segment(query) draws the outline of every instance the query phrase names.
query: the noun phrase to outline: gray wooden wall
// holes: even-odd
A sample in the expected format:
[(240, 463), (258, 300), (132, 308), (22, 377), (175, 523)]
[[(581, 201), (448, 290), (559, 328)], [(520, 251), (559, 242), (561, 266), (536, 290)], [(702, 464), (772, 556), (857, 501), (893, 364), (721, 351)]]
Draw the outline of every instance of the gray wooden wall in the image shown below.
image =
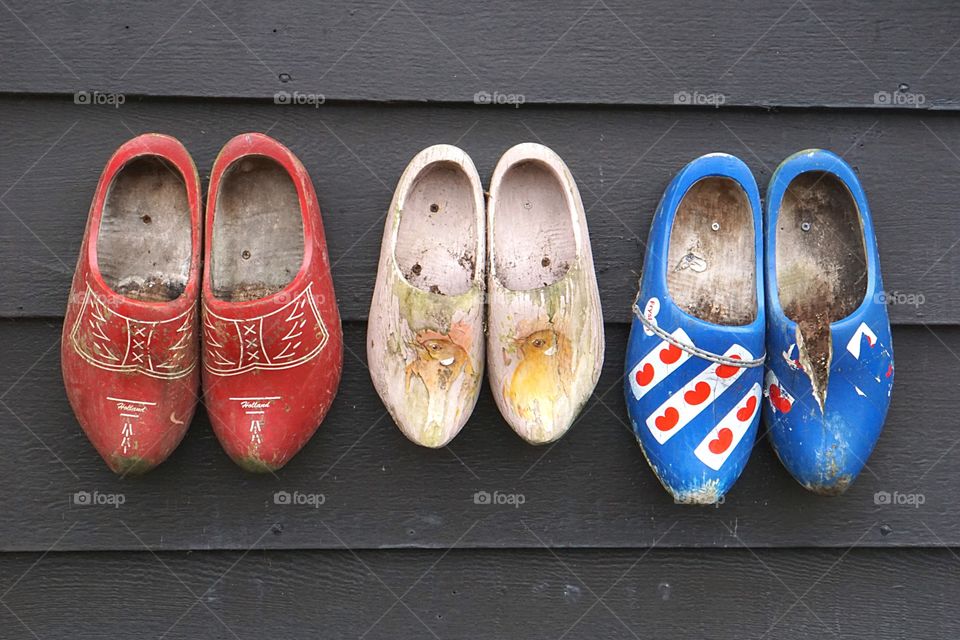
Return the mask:
[[(960, 9), (948, 2), (669, 2), (609, 0), (458, 3), (394, 0), (122, 3), (1, 0), (0, 10), (0, 637), (329, 638), (957, 638), (960, 585), (960, 212), (956, 204), (960, 171)], [(58, 343), (64, 306), (92, 192), (108, 155), (132, 135), (158, 130), (182, 139), (205, 177), (220, 146), (235, 133), (264, 130), (293, 149), (311, 172), (323, 211), (345, 333), (346, 358), (342, 387), (328, 419), (304, 451), (276, 476), (253, 477), (236, 468), (220, 450), (202, 410), (171, 460), (144, 478), (119, 480), (100, 461), (75, 422), (61, 387)], [(671, 175), (692, 158), (712, 150), (738, 154), (752, 167), (762, 190), (782, 157), (806, 147), (826, 147), (844, 156), (860, 174), (874, 213), (896, 347), (897, 383), (885, 433), (860, 480), (840, 499), (809, 496), (787, 476), (762, 438), (740, 482), (719, 508), (675, 507), (656, 483), (629, 430), (619, 384), (630, 311), (652, 212)], [(530, 448), (508, 429), (485, 389), (472, 419), (450, 447), (436, 452), (414, 447), (395, 429), (368, 380), (363, 343), (384, 214), (404, 164), (422, 147), (446, 141), (467, 149), (486, 179), (503, 150), (520, 141), (540, 141), (558, 151), (576, 176), (587, 208), (607, 326), (607, 360), (597, 391), (571, 433), (553, 446)], [(512, 496), (515, 505), (476, 505), (474, 495), (483, 492)], [(315, 505), (275, 505), (280, 491), (312, 496)], [(77, 491), (114, 504), (78, 506)]]

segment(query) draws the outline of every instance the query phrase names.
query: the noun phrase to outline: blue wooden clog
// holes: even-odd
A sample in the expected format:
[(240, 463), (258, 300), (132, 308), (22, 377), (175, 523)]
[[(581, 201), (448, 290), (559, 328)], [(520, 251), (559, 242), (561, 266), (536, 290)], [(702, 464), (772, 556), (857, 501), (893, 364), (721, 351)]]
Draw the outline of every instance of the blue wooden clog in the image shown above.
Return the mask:
[(678, 503), (712, 504), (720, 501), (742, 472), (754, 444), (760, 415), (764, 349), (764, 299), (761, 210), (757, 185), (748, 167), (741, 160), (726, 154), (715, 153), (700, 157), (681, 170), (669, 185), (654, 216), (626, 356), (625, 397), (634, 432), (647, 459), (662, 484)]
[(888, 407), (894, 378), (893, 351), (887, 310), (883, 301), (878, 252), (870, 212), (863, 189), (851, 167), (835, 154), (822, 150), (808, 150), (790, 156), (776, 170), (769, 185), (766, 204), (767, 354), (763, 411), (775, 452), (793, 477), (810, 491), (826, 495), (842, 494), (864, 466), (880, 434)]

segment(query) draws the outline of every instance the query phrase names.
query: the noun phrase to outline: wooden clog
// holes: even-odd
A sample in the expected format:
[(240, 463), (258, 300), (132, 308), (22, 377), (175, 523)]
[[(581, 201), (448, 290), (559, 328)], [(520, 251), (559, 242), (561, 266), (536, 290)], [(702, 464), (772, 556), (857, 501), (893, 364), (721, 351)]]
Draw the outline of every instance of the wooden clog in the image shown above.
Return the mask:
[(584, 209), (573, 176), (558, 155), (543, 145), (526, 143), (510, 148), (499, 160), (491, 178), (487, 220), (489, 254), (488, 293), (488, 336), (487, 355), (490, 385), (500, 411), (513, 429), (529, 443), (542, 444), (555, 440), (567, 432), (595, 387), (603, 363), (604, 331), (598, 290)]
[(98, 452), (114, 472), (125, 475), (147, 471), (166, 459), (180, 442), (192, 418), (198, 397), (198, 329), (197, 306), (200, 276), (200, 187), (196, 169), (186, 149), (173, 137), (146, 133), (123, 144), (111, 157), (102, 174), (92, 202), (64, 321), (60, 356), (66, 392), (77, 419)]
[(285, 465), (309, 440), (330, 408), (339, 384), (342, 367), (342, 335), (320, 210), (310, 177), (298, 158), (282, 144), (264, 134), (250, 133), (235, 137), (223, 147), (211, 171), (206, 217), (205, 270), (203, 282), (203, 375), (204, 401), (215, 432), (225, 450), (236, 463), (249, 471), (273, 471)]
[(743, 471), (753, 447), (759, 423), (763, 368), (764, 324), (762, 218), (757, 185), (747, 165), (733, 156), (714, 152), (688, 163), (671, 181), (653, 218), (626, 356), (624, 385), (627, 407), (637, 439), (655, 475), (678, 504), (712, 504), (720, 501)]
[(830, 151), (815, 149), (794, 154), (779, 166), (770, 181), (766, 202), (766, 260), (768, 317), (764, 415), (772, 444), (780, 460), (798, 482), (817, 494), (836, 495), (845, 491), (860, 473), (879, 438), (889, 405), (894, 379), (893, 347), (871, 214), (861, 183), (849, 165)]
[(459, 432), (473, 411), (479, 392), (483, 368), (484, 217), (483, 194), (476, 168), (465, 152), (451, 145), (434, 145), (414, 156), (399, 180), (386, 220), (377, 278), (369, 315), (367, 341), (368, 366), (375, 388), (401, 431), (413, 442), (428, 447), (443, 447)]

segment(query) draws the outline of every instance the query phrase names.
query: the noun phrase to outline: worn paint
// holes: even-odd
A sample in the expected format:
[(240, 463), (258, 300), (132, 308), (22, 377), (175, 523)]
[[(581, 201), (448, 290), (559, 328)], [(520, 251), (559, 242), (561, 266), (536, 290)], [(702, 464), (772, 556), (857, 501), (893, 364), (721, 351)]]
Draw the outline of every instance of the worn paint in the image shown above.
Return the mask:
[[(264, 260), (262, 264), (222, 261), (219, 273), (205, 272), (202, 303), (204, 338), (203, 361), (204, 399), (215, 434), (229, 456), (245, 470), (258, 473), (275, 471), (285, 465), (310, 439), (323, 420), (336, 394), (342, 369), (342, 332), (331, 275), (320, 209), (309, 175), (294, 154), (280, 143), (262, 134), (245, 134), (228, 141), (212, 169), (206, 219), (206, 264), (217, 263), (218, 252), (234, 246), (236, 238), (216, 238), (217, 234), (235, 234), (244, 228), (245, 216), (262, 216), (263, 194), (292, 181), (297, 194), (278, 197), (271, 215), (281, 216), (288, 231), (262, 244), (254, 244), (255, 238), (246, 237), (254, 253), (272, 256), (271, 249), (278, 249), (288, 258), (302, 256), (298, 269), (291, 275), (287, 269), (293, 262)], [(217, 208), (226, 201), (219, 197), (225, 180), (250, 182), (232, 187), (237, 193), (258, 192), (258, 199), (231, 201), (235, 211)], [(230, 225), (217, 223), (219, 215), (237, 216)], [(245, 162), (253, 154), (259, 159), (244, 173)], [(270, 171), (253, 171), (254, 167), (268, 167)], [(232, 173), (232, 166), (240, 166), (240, 173)]]
[[(510, 426), (529, 443), (540, 444), (556, 440), (568, 430), (595, 387), (603, 363), (604, 341), (602, 315), (585, 215), (574, 179), (560, 158), (542, 145), (521, 144), (504, 153), (491, 180), (491, 196), (488, 208), (488, 243), (491, 255), (488, 279), (488, 360), (491, 388), (499, 408)], [(506, 172), (516, 165), (524, 162), (537, 162), (549, 167), (564, 188), (575, 254), (571, 261), (561, 261), (562, 277), (546, 285), (525, 289), (509, 288), (497, 270), (498, 250), (493, 237), (498, 215), (518, 215), (514, 212), (498, 213), (500, 186)]]
[[(200, 276), (200, 198), (198, 174), (184, 146), (169, 136), (147, 134), (126, 142), (110, 159), (95, 192), (66, 310), (61, 347), (61, 364), (67, 396), (79, 423), (100, 455), (114, 472), (123, 475), (143, 473), (166, 459), (184, 436), (199, 395), (197, 304)], [(183, 257), (169, 261), (143, 262), (143, 246)], [(183, 227), (171, 234), (171, 226)]]
[[(368, 320), (367, 343), (368, 364), (374, 385), (385, 406), (402, 432), (415, 443), (432, 448), (442, 447), (456, 435), (469, 418), (478, 397), (484, 364), (483, 307), (484, 284), (482, 279), (484, 250), (482, 190), (476, 170), (464, 152), (448, 145), (438, 145), (424, 150), (411, 161), (400, 180), (386, 220), (377, 277)], [(472, 205), (477, 229), (475, 246), (467, 249), (473, 261), (459, 261), (460, 267), (473, 269), (473, 278), (466, 290), (456, 294), (443, 293), (441, 289), (404, 273), (396, 256), (398, 235), (406, 201), (418, 179), (439, 164), (459, 166), (472, 187)]]

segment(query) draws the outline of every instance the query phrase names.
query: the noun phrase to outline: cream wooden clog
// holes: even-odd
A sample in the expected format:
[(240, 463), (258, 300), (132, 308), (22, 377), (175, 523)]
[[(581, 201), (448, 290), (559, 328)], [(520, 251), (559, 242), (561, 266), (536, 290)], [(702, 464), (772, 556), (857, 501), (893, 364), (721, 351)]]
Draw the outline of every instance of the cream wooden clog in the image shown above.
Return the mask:
[(459, 432), (471, 414), (478, 396), (483, 370), (483, 309), (485, 244), (483, 192), (475, 166), (465, 152), (451, 145), (434, 145), (416, 155), (402, 174), (387, 216), (376, 283), (368, 321), (367, 349), (369, 370), (376, 389), (401, 431), (413, 442), (428, 447), (443, 447)]
[(513, 429), (530, 443), (539, 444), (556, 440), (568, 430), (596, 385), (603, 362), (604, 334), (598, 289), (583, 205), (573, 177), (560, 157), (542, 144), (524, 143), (509, 149), (501, 158), (491, 178), (487, 216), (489, 256), (488, 291), (488, 342), (487, 351), (490, 385), (501, 412)]

